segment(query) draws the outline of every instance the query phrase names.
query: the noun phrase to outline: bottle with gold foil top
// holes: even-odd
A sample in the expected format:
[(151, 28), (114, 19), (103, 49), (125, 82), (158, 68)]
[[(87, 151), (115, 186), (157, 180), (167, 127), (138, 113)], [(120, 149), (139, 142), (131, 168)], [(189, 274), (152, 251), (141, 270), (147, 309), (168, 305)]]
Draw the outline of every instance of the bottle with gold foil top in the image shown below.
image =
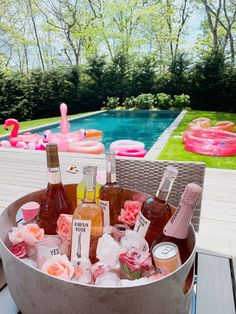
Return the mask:
[(38, 220), (38, 225), (45, 230), (45, 234), (51, 235), (56, 234), (57, 220), (61, 214), (72, 214), (74, 209), (71, 202), (68, 197), (65, 191), (61, 181), (61, 176), (60, 172), (58, 152), (58, 148), (56, 144), (47, 144), (46, 147), (47, 164), (48, 170), (48, 185), (44, 196), (40, 205)]
[(114, 152), (106, 152), (106, 184), (100, 189), (99, 200), (99, 206), (103, 209), (104, 215), (104, 226), (110, 225), (112, 226), (119, 223), (118, 216), (120, 215), (122, 195), (123, 193), (123, 189), (116, 181), (116, 161)]
[(71, 260), (75, 260), (81, 257), (89, 257), (92, 263), (96, 262), (96, 252), (98, 240), (102, 235), (103, 231), (103, 212), (101, 208), (95, 203), (96, 188), (96, 179), (97, 167), (92, 166), (88, 166), (83, 168), (84, 182), (84, 193), (83, 202), (75, 210), (73, 214), (72, 229), (72, 239), (71, 256)]
[(189, 183), (186, 187), (183, 193), (179, 204), (175, 212), (164, 227), (162, 232), (156, 237), (151, 246), (151, 250), (158, 244), (164, 242), (169, 242), (173, 243), (177, 246), (179, 250), (182, 263), (186, 261), (192, 251), (189, 249), (187, 237), (188, 237), (190, 224), (192, 215), (198, 201), (201, 195), (202, 191), (201, 187), (194, 183)]
[(178, 169), (172, 166), (168, 166), (165, 170), (160, 184), (155, 197), (150, 197), (145, 200), (142, 205), (141, 211), (138, 216), (134, 229), (134, 230), (142, 235), (147, 241), (150, 246), (156, 237), (156, 236), (162, 232), (163, 228), (166, 224), (170, 218), (172, 213), (170, 206), (167, 201), (169, 195), (175, 179), (178, 173)]

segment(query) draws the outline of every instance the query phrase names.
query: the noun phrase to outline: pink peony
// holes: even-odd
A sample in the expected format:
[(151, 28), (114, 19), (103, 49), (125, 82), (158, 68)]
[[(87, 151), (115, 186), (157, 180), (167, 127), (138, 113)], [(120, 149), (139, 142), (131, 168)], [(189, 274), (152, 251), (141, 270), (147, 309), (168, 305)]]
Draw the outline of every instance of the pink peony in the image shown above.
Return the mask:
[(58, 235), (62, 238), (63, 242), (66, 242), (68, 246), (69, 244), (70, 246), (72, 231), (72, 215), (61, 214), (58, 219), (57, 222), (57, 231)]
[(13, 245), (10, 246), (9, 249), (13, 254), (19, 258), (22, 258), (27, 256), (27, 247), (25, 243), (26, 242), (20, 242), (20, 243)]
[(138, 271), (141, 273), (145, 270), (149, 269), (152, 265), (152, 262), (151, 257), (149, 252), (145, 252), (140, 250), (134, 249), (136, 248), (131, 248), (129, 251), (124, 253), (120, 254), (119, 258), (121, 265), (125, 266), (126, 270), (127, 270), (131, 273)]
[(42, 266), (41, 270), (49, 275), (62, 279), (68, 280), (71, 279), (74, 273), (74, 269), (72, 264), (68, 259), (66, 255), (57, 255), (47, 260)]
[(127, 200), (124, 204), (124, 210), (122, 207), (121, 211), (121, 215), (118, 218), (118, 220), (130, 226), (136, 225), (135, 224), (137, 219), (138, 213), (139, 213), (141, 209), (142, 203), (138, 201)]

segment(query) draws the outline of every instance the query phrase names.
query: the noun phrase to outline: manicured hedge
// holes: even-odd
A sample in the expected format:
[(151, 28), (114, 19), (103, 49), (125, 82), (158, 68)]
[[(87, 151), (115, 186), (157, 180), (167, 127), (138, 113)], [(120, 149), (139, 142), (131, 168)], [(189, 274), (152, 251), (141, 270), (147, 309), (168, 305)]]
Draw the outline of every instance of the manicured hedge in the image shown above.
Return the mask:
[(101, 56), (89, 59), (87, 63), (79, 67), (59, 67), (43, 72), (39, 70), (31, 70), (28, 74), (9, 70), (0, 70), (0, 123), (10, 116), (20, 120), (24, 120), (55, 116), (59, 114), (58, 106), (62, 101), (68, 104), (70, 114), (86, 111), (99, 110), (107, 101), (107, 97), (115, 97), (119, 105), (125, 102), (127, 107), (132, 107), (132, 102), (136, 100), (136, 104), (140, 109), (154, 106), (164, 109), (170, 106), (166, 104), (171, 100), (174, 107), (183, 108), (186, 102), (186, 95), (190, 96), (189, 106), (194, 109), (199, 109), (232, 112), (236, 112), (236, 71), (235, 66), (226, 62), (223, 55), (220, 51), (212, 51), (199, 60), (191, 63), (186, 55), (179, 55), (171, 64), (168, 71), (164, 74), (160, 74), (158, 65), (153, 57), (144, 57), (140, 60), (133, 58), (128, 59), (119, 53), (112, 61), (106, 61), (105, 57)]

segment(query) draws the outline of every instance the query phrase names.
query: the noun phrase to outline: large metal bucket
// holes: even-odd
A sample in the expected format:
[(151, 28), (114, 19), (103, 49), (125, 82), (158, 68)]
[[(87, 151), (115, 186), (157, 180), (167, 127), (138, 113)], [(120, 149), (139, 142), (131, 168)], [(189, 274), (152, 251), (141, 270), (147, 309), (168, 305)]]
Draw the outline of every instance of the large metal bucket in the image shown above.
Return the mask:
[[(151, 313), (162, 314), (189, 314), (190, 310), (193, 285), (194, 264), (195, 254), (195, 233), (193, 227), (191, 226), (188, 238), (188, 244), (192, 251), (191, 255), (185, 263), (175, 272), (161, 280), (140, 286), (130, 287), (105, 288), (75, 283), (54, 278), (35, 269), (29, 266), (13, 255), (7, 248), (9, 244), (8, 233), (11, 227), (16, 225), (15, 220), (16, 214), (21, 205), (31, 200), (40, 202), (44, 192), (44, 189), (25, 196), (19, 199), (6, 208), (0, 218), (0, 242), (1, 254), (7, 283), (12, 296), (20, 311), (24, 314), (44, 314), (48, 313), (53, 314), (65, 313), (98, 314), (147, 314)], [(75, 201), (75, 185), (66, 186)], [(186, 283), (190, 287), (187, 293), (183, 293)]]

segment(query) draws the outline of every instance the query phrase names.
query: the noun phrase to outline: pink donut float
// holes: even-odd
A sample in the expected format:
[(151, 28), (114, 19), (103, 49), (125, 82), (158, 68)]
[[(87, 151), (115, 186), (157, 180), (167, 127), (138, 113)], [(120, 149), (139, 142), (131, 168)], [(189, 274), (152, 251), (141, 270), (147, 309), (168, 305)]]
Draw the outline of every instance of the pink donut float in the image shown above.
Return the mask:
[(79, 142), (74, 142), (69, 144), (68, 151), (70, 152), (74, 152), (88, 154), (100, 154), (104, 151), (105, 147), (104, 146), (101, 142), (95, 141), (77, 141)]
[(137, 148), (126, 148), (128, 149), (123, 149), (118, 152), (117, 155), (120, 156), (134, 157), (138, 157), (141, 158), (145, 156), (147, 152), (145, 149)]
[(144, 149), (145, 145), (144, 143), (137, 141), (130, 140), (126, 139), (127, 140), (119, 140), (115, 141), (110, 144), (110, 150), (115, 152), (117, 154), (120, 150), (129, 149)]
[(210, 122), (212, 121), (208, 118), (202, 117), (200, 118), (199, 118), (192, 120), (192, 122), (188, 125), (188, 129), (191, 130), (201, 128), (206, 128), (210, 127)]
[(206, 155), (219, 156), (229, 156), (236, 155), (236, 134), (231, 132), (209, 128), (210, 129), (198, 129), (186, 131), (185, 130), (183, 139), (186, 150), (193, 152)]

